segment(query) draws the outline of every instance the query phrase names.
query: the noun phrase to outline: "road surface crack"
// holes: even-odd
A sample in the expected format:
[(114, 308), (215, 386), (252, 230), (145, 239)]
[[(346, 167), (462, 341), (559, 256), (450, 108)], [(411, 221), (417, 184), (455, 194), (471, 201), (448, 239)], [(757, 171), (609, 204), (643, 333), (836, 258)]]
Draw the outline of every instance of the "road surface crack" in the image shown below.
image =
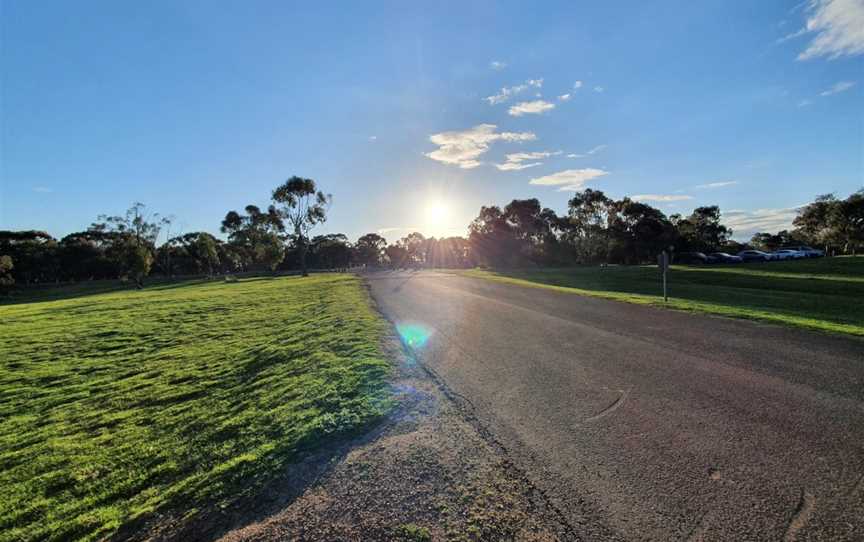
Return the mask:
[(789, 524), (784, 537), (784, 542), (792, 542), (796, 540), (798, 532), (804, 528), (812, 515), (815, 504), (815, 498), (809, 493), (802, 489), (800, 498), (794, 514)]

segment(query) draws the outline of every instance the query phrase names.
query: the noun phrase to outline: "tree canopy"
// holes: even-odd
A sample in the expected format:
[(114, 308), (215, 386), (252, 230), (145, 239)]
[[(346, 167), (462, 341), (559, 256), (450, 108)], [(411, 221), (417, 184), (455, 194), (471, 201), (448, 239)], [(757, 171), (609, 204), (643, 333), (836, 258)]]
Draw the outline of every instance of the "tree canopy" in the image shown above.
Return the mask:
[(159, 245), (159, 235), (171, 222), (136, 202), (122, 215), (101, 215), (87, 229), (67, 235), (59, 240), (40, 230), (0, 231), (0, 286), (8, 289), (9, 283), (27, 284), (129, 277), (138, 284), (151, 273), (165, 276), (289, 270), (342, 269), (352, 266), (393, 267), (554, 266), (605, 263), (628, 264), (653, 263), (658, 253), (671, 246), (677, 251), (736, 251), (749, 247), (771, 251), (788, 246), (809, 245), (823, 249), (830, 254), (854, 254), (864, 249), (864, 188), (842, 199), (832, 194), (820, 195), (799, 210), (790, 230), (755, 233), (747, 244), (732, 240), (732, 230), (724, 224), (719, 206), (699, 206), (686, 216), (668, 215), (644, 202), (611, 198), (599, 190), (589, 189), (574, 193), (563, 215), (542, 206), (537, 199), (515, 199), (503, 206), (483, 206), (468, 227), (468, 237), (434, 238), (413, 231), (390, 243), (378, 233), (365, 233), (353, 243), (342, 233), (326, 233), (309, 238), (311, 230), (324, 221), (332, 198), (316, 188), (313, 180), (293, 177), (272, 191), (273, 204), (264, 209), (250, 203), (241, 212), (229, 211), (220, 224), (224, 239), (202, 230), (168, 237)]

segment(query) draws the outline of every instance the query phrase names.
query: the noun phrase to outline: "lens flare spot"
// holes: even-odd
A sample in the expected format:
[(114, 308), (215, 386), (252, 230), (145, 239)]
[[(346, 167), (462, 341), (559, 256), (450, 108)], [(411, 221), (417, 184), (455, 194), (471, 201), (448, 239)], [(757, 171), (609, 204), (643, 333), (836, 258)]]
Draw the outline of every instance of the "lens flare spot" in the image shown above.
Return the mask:
[(412, 324), (402, 324), (397, 326), (397, 331), (403, 343), (412, 348), (423, 348), (431, 335), (430, 331), (423, 326)]

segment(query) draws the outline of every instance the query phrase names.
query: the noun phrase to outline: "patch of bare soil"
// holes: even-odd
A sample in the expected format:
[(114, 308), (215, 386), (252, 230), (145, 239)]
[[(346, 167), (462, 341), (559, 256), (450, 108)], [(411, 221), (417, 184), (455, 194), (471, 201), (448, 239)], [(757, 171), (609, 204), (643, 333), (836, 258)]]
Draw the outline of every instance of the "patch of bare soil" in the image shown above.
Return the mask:
[(306, 474), (317, 473), (301, 493), (277, 510), (272, 500), (267, 514), (249, 514), (257, 519), (247, 523), (239, 516), (233, 524), (246, 525), (225, 533), (220, 539), (226, 542), (285, 540), (335, 541), (416, 540), (516, 540), (535, 541), (571, 538), (555, 512), (547, 507), (545, 500), (508, 461), (505, 453), (476, 426), (461, 404), (398, 347), (394, 346), (391, 352), (400, 363), (394, 387), (399, 403), (390, 419), (373, 434), (346, 445), (344, 452), (331, 457), (324, 466), (309, 462)]

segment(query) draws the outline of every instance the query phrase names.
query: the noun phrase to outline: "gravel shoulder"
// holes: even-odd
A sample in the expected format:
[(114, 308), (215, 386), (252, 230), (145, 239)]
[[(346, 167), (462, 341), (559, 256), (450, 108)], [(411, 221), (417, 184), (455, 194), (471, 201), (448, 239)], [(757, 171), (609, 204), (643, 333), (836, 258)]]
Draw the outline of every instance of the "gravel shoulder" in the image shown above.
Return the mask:
[(233, 523), (242, 525), (219, 536), (224, 542), (283, 540), (337, 541), (342, 540), (514, 540), (537, 541), (571, 539), (575, 536), (548, 501), (509, 460), (505, 449), (482, 427), (472, 413), (470, 403), (452, 393), (434, 374), (429, 372), (393, 336), (386, 347), (397, 365), (393, 386), (399, 404), (389, 419), (369, 434), (348, 443), (330, 457), (312, 457), (297, 469), (304, 487), (300, 492), (273, 488), (271, 502), (239, 514)]

